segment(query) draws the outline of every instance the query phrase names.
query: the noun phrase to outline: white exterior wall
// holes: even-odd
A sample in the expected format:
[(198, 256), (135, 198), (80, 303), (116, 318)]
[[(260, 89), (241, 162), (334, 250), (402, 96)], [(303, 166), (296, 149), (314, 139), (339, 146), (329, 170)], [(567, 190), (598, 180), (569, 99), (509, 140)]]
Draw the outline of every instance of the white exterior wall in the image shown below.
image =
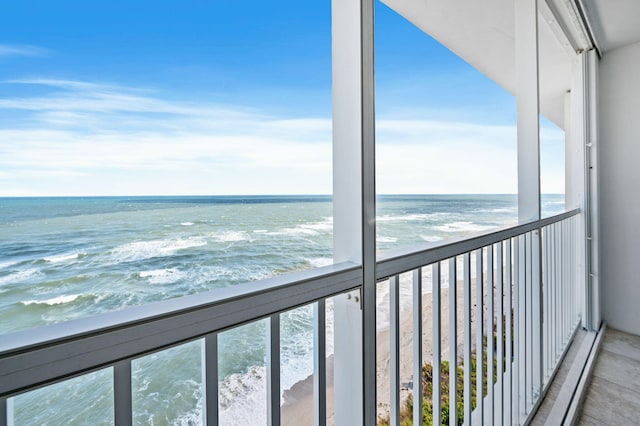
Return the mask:
[(603, 319), (613, 328), (640, 335), (640, 273), (638, 267), (640, 263), (640, 42), (604, 53), (600, 62), (599, 85), (600, 143), (599, 156), (600, 168), (599, 172), (601, 249), (600, 254)]

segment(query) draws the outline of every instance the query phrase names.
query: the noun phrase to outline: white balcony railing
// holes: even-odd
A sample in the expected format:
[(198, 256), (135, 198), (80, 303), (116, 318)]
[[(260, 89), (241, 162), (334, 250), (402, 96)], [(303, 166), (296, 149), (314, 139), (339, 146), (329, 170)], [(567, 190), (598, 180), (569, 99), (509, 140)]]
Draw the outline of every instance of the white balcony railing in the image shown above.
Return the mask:
[[(397, 425), (405, 405), (401, 399), (400, 287), (405, 273), (410, 273), (412, 330), (413, 336), (412, 380), (414, 424), (422, 424), (423, 406), (421, 375), (425, 361), (433, 365), (432, 402), (433, 424), (440, 424), (446, 414), (450, 424), (464, 423), (513, 424), (525, 422), (540, 401), (580, 321), (580, 301), (582, 296), (576, 242), (581, 238), (578, 210), (537, 221), (501, 229), (470, 238), (443, 242), (400, 253), (389, 253), (377, 261), (376, 282), (369, 285), (389, 286), (389, 318), (390, 352), (388, 374), (390, 383), (389, 422)], [(0, 426), (14, 425), (13, 398), (43, 386), (112, 367), (114, 424), (132, 425), (132, 360), (181, 344), (202, 339), (204, 414), (207, 425), (218, 425), (218, 334), (229, 328), (268, 318), (267, 397), (268, 424), (281, 424), (280, 353), (280, 314), (293, 308), (314, 304), (314, 357), (314, 423), (326, 425), (326, 333), (325, 303), (328, 298), (362, 288), (362, 267), (352, 264), (338, 264), (200, 294), (154, 303), (121, 311), (2, 336), (0, 343)], [(432, 358), (427, 360), (423, 348), (423, 279), (431, 278), (432, 330)], [(444, 360), (452, 367), (447, 384), (440, 383)], [(448, 388), (448, 410), (443, 410), (444, 391)], [(448, 283), (448, 301), (442, 296)], [(456, 412), (459, 402), (463, 412)]]

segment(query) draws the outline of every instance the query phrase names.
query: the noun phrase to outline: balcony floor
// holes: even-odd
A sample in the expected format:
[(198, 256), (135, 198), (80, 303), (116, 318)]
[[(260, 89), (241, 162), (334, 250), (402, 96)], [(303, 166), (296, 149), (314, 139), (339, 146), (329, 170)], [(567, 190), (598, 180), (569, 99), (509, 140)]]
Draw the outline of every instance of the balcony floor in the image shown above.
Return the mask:
[(607, 328), (588, 389), (578, 424), (587, 426), (596, 425), (625, 425), (638, 424), (638, 413), (640, 413), (640, 336), (636, 336)]

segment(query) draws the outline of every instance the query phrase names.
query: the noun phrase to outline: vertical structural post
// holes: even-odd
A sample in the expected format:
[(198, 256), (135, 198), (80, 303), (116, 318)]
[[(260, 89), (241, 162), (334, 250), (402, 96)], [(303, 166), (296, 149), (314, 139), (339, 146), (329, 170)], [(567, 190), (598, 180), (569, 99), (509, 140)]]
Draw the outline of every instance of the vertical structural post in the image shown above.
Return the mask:
[(340, 425), (376, 424), (376, 339), (375, 284), (375, 146), (373, 50), (373, 0), (332, 0), (332, 74), (333, 96), (333, 190), (334, 224), (334, 262), (350, 261), (362, 264), (363, 270), (362, 297), (339, 296), (335, 298), (334, 372), (335, 424)]
[[(520, 221), (540, 220), (541, 215), (540, 188), (539, 106), (539, 66), (538, 43), (538, 0), (517, 0), (515, 4), (515, 38), (517, 113), (518, 162), (518, 215)], [(542, 338), (541, 327), (537, 324), (520, 324), (519, 343), (519, 355), (529, 354), (519, 362), (525, 362), (527, 375), (521, 376), (520, 380), (526, 380), (525, 388), (520, 382), (521, 389), (526, 390), (520, 405), (521, 415), (526, 415), (540, 393), (537, 389), (541, 382)], [(520, 319), (530, 321), (540, 320), (542, 293), (540, 262), (530, 262), (525, 264), (537, 270), (521, 271), (517, 284), (525, 287), (518, 289), (519, 305), (525, 311), (520, 313)], [(525, 255), (527, 259), (540, 259), (540, 237), (535, 232), (530, 236), (533, 240), (530, 249), (536, 253), (520, 252), (521, 256)], [(532, 297), (526, 302), (522, 299), (527, 297), (527, 292)], [(530, 330), (532, 335), (525, 333)], [(530, 307), (530, 313), (525, 307)]]
[(537, 0), (526, 1), (520, 0), (515, 2), (515, 46), (517, 90), (517, 128), (518, 150), (518, 213), (520, 221), (540, 220), (540, 163), (539, 140), (539, 99), (538, 38), (537, 34), (538, 20)]
[(585, 77), (584, 82), (585, 100), (584, 104), (586, 153), (585, 166), (585, 182), (587, 197), (585, 209), (586, 227), (586, 257), (587, 269), (586, 310), (588, 319), (586, 325), (591, 330), (597, 330), (601, 322), (601, 295), (599, 280), (599, 236), (598, 167), (597, 90), (597, 77), (598, 61), (596, 51), (592, 50), (582, 53), (582, 57)]
[(127, 359), (116, 363), (113, 367), (114, 391), (114, 417), (116, 426), (131, 426), (133, 418), (132, 411), (132, 378), (131, 360)]
[(565, 208), (569, 210), (579, 208), (582, 212), (577, 218), (580, 232), (574, 242), (576, 246), (576, 259), (575, 270), (577, 282), (581, 283), (577, 296), (583, 325), (586, 329), (587, 314), (586, 303), (586, 293), (588, 278), (586, 251), (587, 241), (586, 218), (590, 213), (587, 209), (587, 183), (586, 179), (587, 167), (586, 147), (585, 80), (585, 73), (584, 64), (585, 52), (578, 55), (573, 70), (571, 80), (571, 89), (565, 95)]

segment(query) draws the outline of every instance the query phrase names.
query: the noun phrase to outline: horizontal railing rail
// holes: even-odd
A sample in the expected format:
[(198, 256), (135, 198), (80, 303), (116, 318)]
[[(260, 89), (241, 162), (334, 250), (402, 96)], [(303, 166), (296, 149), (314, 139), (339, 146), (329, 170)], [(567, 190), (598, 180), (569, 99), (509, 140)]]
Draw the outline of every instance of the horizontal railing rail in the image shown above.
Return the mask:
[[(414, 383), (422, 370), (422, 273), (428, 269), (432, 276), (433, 395), (434, 420), (439, 420), (442, 350), (446, 344), (441, 329), (441, 304), (448, 305), (450, 366), (463, 359), (464, 421), (467, 425), (482, 419), (510, 419), (516, 423), (526, 420), (556, 367), (558, 358), (570, 341), (579, 311), (575, 305), (569, 310), (563, 309), (578, 297), (575, 252), (571, 245), (579, 235), (573, 218), (581, 212), (573, 210), (555, 216), (467, 237), (430, 244), (385, 254), (378, 259), (375, 286), (388, 280), (390, 288), (391, 382), (391, 424), (398, 424), (400, 413), (400, 375), (399, 319), (401, 274), (412, 271), (414, 354)], [(216, 290), (153, 303), (120, 311), (0, 336), (0, 426), (6, 424), (8, 402), (12, 397), (37, 388), (108, 367), (113, 367), (115, 418), (116, 424), (130, 424), (132, 412), (131, 364), (136, 358), (199, 339), (205, 339), (206, 413), (208, 424), (218, 424), (218, 373), (217, 368), (218, 334), (233, 327), (269, 318), (267, 414), (274, 425), (280, 422), (280, 314), (297, 307), (314, 304), (314, 328), (325, 330), (325, 303), (328, 298), (363, 287), (362, 267), (353, 263), (342, 263)], [(326, 371), (324, 333), (319, 332), (315, 339), (316, 386), (324, 390)], [(472, 416), (471, 367), (472, 349), (477, 368), (476, 376), (496, 377), (496, 384), (482, 390), (482, 380), (475, 382), (476, 393), (483, 402), (474, 402)], [(325, 392), (315, 393), (318, 425), (325, 422)], [(440, 290), (444, 278), (450, 283), (448, 303), (441, 299)], [(422, 401), (414, 398), (414, 419), (421, 420)], [(450, 399), (456, 402), (454, 374), (450, 379)], [(460, 305), (455, 293), (459, 285), (464, 305)], [(460, 358), (456, 342), (465, 344)], [(456, 324), (464, 325), (464, 334), (457, 331)], [(495, 326), (498, 338), (491, 338)], [(458, 318), (456, 312), (460, 307), (463, 315)], [(455, 402), (450, 414), (456, 416)], [(422, 388), (418, 379), (416, 393)], [(477, 265), (473, 274), (472, 261)]]
[(521, 224), (494, 229), (488, 232), (430, 243), (424, 243), (414, 246), (388, 252), (378, 258), (376, 269), (377, 280), (385, 279), (397, 274), (409, 271), (425, 265), (430, 264), (472, 251), (482, 247), (538, 229), (574, 216), (580, 213), (580, 209), (575, 209), (557, 215)]
[[(526, 424), (539, 405), (564, 352), (569, 345), (580, 320), (577, 251), (575, 247), (580, 237), (576, 217), (581, 212), (574, 210), (551, 217), (466, 238), (388, 254), (378, 262), (377, 276), (380, 287), (389, 286), (389, 373), (377, 370), (378, 377), (387, 380), (390, 391), (388, 415), (383, 424), (398, 426), (411, 416), (415, 425), (429, 419), (434, 424), (441, 424), (446, 412), (450, 424)], [(400, 338), (404, 324), (400, 320), (400, 288), (403, 284), (411, 297), (412, 348), (405, 347), (407, 338)], [(401, 383), (409, 380), (413, 383), (412, 405), (401, 399)], [(413, 367), (411, 376), (400, 377), (401, 365), (408, 363)], [(430, 313), (422, 307), (423, 299), (431, 306)], [(431, 329), (430, 336), (425, 339), (423, 328)], [(425, 401), (425, 385), (429, 389), (430, 399)], [(412, 351), (412, 359), (401, 355)]]
[(242, 324), (356, 288), (361, 285), (362, 275), (360, 267), (349, 263), (343, 263), (266, 279), (245, 284), (153, 303), (120, 311), (5, 335), (0, 338), (0, 396), (6, 396), (23, 390), (97, 369), (115, 362), (158, 350), (200, 337), (209, 333)]

